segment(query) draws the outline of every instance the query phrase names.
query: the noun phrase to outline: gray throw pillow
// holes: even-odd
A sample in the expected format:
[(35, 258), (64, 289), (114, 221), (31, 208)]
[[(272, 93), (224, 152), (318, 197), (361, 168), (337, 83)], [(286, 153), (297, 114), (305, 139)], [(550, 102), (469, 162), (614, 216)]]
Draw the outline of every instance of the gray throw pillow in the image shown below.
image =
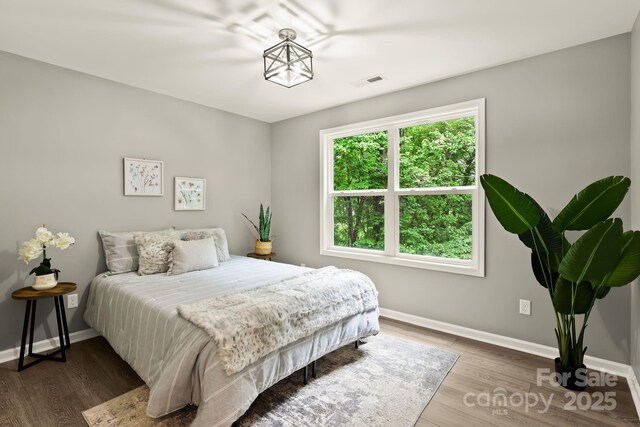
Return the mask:
[(230, 260), (230, 257), (226, 235), (223, 229), (218, 227), (219, 228), (194, 229), (180, 230), (182, 240), (188, 241), (193, 240), (198, 240), (208, 238), (213, 238), (216, 247), (218, 262), (225, 262)]
[(168, 258), (169, 264), (167, 275), (177, 275), (192, 271), (203, 270), (218, 267), (218, 263), (216, 247), (213, 238), (207, 238), (198, 240), (184, 241), (175, 241), (166, 244), (169, 254)]

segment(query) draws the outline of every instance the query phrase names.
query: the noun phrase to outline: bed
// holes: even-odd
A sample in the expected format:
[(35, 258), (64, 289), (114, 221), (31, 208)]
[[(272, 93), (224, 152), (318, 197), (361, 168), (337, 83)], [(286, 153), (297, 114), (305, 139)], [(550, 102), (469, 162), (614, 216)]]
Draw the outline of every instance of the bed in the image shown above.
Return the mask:
[(333, 350), (379, 331), (377, 308), (345, 318), (268, 354), (236, 373), (228, 375), (223, 368), (216, 351), (216, 344), (206, 332), (178, 315), (177, 306), (184, 304), (191, 304), (220, 295), (260, 287), (312, 271), (307, 268), (232, 255), (230, 260), (216, 268), (191, 272), (177, 276), (156, 275), (140, 276), (134, 272), (110, 276), (103, 274), (96, 277), (92, 282), (84, 318), (87, 323), (108, 340), (112, 347), (138, 374), (150, 388), (148, 416), (160, 417), (190, 404), (199, 406), (193, 426), (229, 426), (243, 414), (260, 393), (279, 381)]

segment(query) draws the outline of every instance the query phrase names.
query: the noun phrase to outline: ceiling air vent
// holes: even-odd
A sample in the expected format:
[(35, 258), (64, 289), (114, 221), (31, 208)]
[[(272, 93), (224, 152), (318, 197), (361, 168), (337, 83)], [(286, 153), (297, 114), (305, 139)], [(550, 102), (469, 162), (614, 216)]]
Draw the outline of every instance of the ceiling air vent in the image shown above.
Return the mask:
[(378, 83), (386, 79), (387, 78), (382, 75), (373, 75), (357, 81), (351, 83), (353, 86), (358, 87), (362, 87)]

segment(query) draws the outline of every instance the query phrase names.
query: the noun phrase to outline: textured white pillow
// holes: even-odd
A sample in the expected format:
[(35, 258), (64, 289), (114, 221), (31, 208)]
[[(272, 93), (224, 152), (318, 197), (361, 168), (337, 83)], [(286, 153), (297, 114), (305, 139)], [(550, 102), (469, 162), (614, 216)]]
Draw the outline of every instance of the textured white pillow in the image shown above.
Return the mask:
[(192, 271), (203, 270), (219, 266), (215, 243), (213, 238), (207, 238), (198, 240), (184, 241), (175, 241), (165, 244), (169, 252), (169, 267), (166, 275), (177, 275)]
[(162, 233), (149, 233), (141, 235), (137, 235), (134, 237), (137, 247), (139, 255), (139, 264), (138, 273), (141, 275), (148, 275), (158, 273), (165, 273), (168, 269), (168, 259), (169, 251), (165, 248), (165, 244), (180, 239), (180, 233), (176, 231)]

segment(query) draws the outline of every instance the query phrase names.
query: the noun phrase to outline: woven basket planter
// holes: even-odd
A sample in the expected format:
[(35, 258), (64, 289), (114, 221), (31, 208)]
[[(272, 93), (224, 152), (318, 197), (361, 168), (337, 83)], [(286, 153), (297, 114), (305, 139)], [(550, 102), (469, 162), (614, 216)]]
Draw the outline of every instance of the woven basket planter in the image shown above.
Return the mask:
[(255, 249), (255, 253), (259, 255), (267, 255), (271, 254), (272, 250), (272, 243), (271, 241), (265, 242), (259, 241), (261, 240), (256, 240)]

